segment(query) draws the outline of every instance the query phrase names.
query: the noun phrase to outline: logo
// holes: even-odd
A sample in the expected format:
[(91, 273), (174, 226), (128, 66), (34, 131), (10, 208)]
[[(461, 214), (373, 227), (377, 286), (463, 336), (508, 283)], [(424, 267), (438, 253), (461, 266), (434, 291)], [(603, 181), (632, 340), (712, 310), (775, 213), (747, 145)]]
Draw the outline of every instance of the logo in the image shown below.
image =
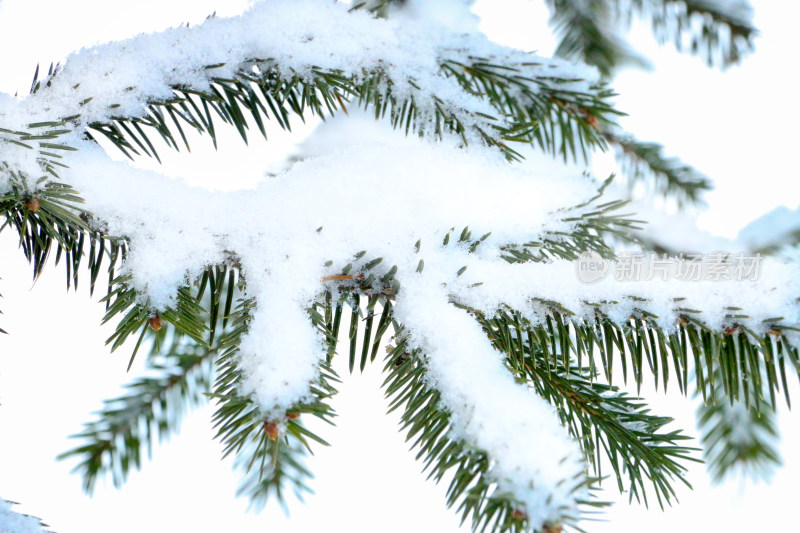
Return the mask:
[(582, 252), (576, 264), (577, 274), (578, 279), (584, 283), (594, 283), (606, 277), (609, 270), (609, 262), (604, 259), (595, 252)]

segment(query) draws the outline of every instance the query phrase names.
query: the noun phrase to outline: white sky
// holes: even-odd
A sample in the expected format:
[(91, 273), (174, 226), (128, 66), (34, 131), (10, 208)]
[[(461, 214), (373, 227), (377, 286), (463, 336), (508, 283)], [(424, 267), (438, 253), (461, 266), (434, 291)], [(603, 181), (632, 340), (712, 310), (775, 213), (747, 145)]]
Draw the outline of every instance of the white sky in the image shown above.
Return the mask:
[[(259, 515), (245, 513), (246, 501), (233, 496), (239, 478), (219, 458), (219, 445), (211, 440), (210, 408), (191, 415), (178, 438), (156, 449), (153, 460), (121, 490), (101, 486), (93, 499), (81, 494), (79, 477), (69, 474), (70, 464), (54, 462), (54, 456), (74, 445), (64, 437), (77, 432), (104, 398), (113, 397), (130, 377), (124, 374), (128, 350), (108, 356), (104, 343), (112, 328), (98, 328), (103, 307), (89, 300), (84, 286), (77, 294), (65, 294), (63, 268), (49, 270), (31, 290), (28, 270), (8, 231), (0, 237), (0, 307), (4, 312), (0, 324), (12, 334), (0, 339), (0, 497), (22, 502), (21, 510), (44, 517), (58, 533), (166, 531), (306, 532), (311, 531), (457, 531), (457, 519), (444, 506), (444, 489), (425, 482), (396, 429), (396, 418), (385, 416), (377, 364), (362, 378), (347, 379), (334, 406), (340, 414), (336, 428), (324, 434), (334, 446), (320, 450), (310, 465), (316, 476), (315, 491), (305, 505), (292, 503), (290, 520), (274, 505)], [(631, 114), (621, 124), (645, 140), (655, 140), (714, 179), (718, 189), (708, 196), (709, 210), (700, 217), (703, 228), (731, 238), (743, 225), (779, 204), (796, 208), (800, 186), (794, 159), (800, 110), (790, 99), (795, 88), (793, 68), (798, 39), (794, 23), (800, 14), (797, 3), (766, 1), (756, 5), (756, 22), (762, 33), (756, 54), (726, 73), (706, 69), (698, 59), (676, 54), (669, 46), (659, 50), (641, 27), (634, 30), (631, 39), (657, 66), (656, 72), (622, 71), (615, 83), (620, 108)], [(246, 0), (88, 1), (0, 0), (0, 91), (26, 93), (37, 61), (45, 66), (80, 47), (190, 21), (196, 23), (215, 10), (222, 16), (241, 12)], [(789, 530), (794, 521), (790, 500), (800, 469), (797, 458), (790, 451), (800, 449), (800, 427), (796, 416), (782, 415), (785, 467), (776, 474), (771, 485), (732, 484), (711, 489), (701, 466), (691, 471), (695, 492), (680, 491), (681, 505), (664, 513), (622, 503), (607, 513), (608, 524), (586, 524), (593, 532), (676, 531), (724, 531)], [(542, 2), (522, 0), (477, 1), (476, 11), (484, 18), (484, 29), (494, 40), (547, 54), (553, 47)], [(285, 136), (272, 141), (267, 152), (231, 141), (224, 153), (204, 152), (171, 158), (168, 175), (204, 174), (213, 180), (232, 164), (252, 181), (280, 160), (298, 138)], [(686, 399), (650, 395), (655, 411), (677, 417), (681, 426), (692, 429), (692, 406)]]

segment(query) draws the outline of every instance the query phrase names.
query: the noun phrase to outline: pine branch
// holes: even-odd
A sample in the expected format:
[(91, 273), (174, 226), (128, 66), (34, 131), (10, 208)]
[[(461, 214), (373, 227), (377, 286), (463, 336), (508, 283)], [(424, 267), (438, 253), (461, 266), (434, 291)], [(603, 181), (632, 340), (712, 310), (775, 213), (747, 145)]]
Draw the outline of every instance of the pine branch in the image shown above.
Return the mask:
[(510, 263), (519, 263), (532, 261), (539, 262), (549, 261), (556, 258), (575, 261), (584, 252), (594, 252), (604, 258), (615, 258), (614, 250), (605, 242), (608, 235), (613, 235), (622, 240), (630, 240), (629, 234), (638, 228), (639, 221), (630, 219), (628, 214), (619, 214), (618, 210), (626, 205), (628, 201), (614, 200), (607, 202), (598, 202), (615, 176), (611, 175), (601, 186), (596, 195), (585, 202), (574, 207), (556, 212), (561, 222), (573, 225), (568, 231), (544, 231), (538, 239), (522, 244), (509, 244), (501, 247), (504, 259)]
[(752, 51), (754, 37), (758, 34), (750, 21), (750, 8), (744, 0), (733, 6), (710, 0), (621, 0), (614, 2), (605, 2), (598, 0), (548, 0), (552, 15), (551, 21), (561, 38), (555, 55), (561, 57), (577, 59), (597, 67), (605, 77), (610, 77), (616, 69), (625, 64), (647, 66), (647, 62), (632, 51), (627, 43), (616, 36), (623, 27), (630, 25), (633, 12), (640, 17), (649, 19), (655, 36), (661, 42), (673, 41), (678, 50), (702, 55), (708, 65), (725, 67), (739, 62), (743, 56)]
[[(651, 374), (656, 388), (660, 385), (666, 390), (669, 380), (675, 380), (681, 392), (687, 394), (691, 371), (704, 398), (716, 398), (717, 387), (721, 387), (722, 394), (732, 400), (743, 400), (747, 408), (758, 409), (764, 404), (756, 400), (769, 398), (766, 404), (775, 408), (777, 395), (782, 391), (789, 406), (788, 380), (794, 370), (800, 380), (800, 358), (797, 347), (792, 345), (781, 330), (794, 331), (793, 327), (782, 325), (780, 317), (764, 320), (769, 327), (768, 333), (760, 335), (735, 322), (748, 317), (739, 308), (728, 308), (726, 319), (734, 324), (718, 332), (704, 324), (701, 314), (691, 309), (679, 309), (678, 324), (674, 331), (665, 331), (656, 325), (652, 314), (641, 311), (619, 324), (595, 304), (595, 319), (584, 319), (565, 309), (556, 302), (534, 299), (539, 303), (546, 318), (541, 324), (523, 324), (525, 333), (521, 341), (532, 345), (550, 358), (550, 366), (556, 368), (560, 363), (567, 369), (588, 370), (589, 375), (601, 374), (608, 384), (613, 384), (613, 378), (621, 365), (623, 383), (627, 383), (629, 373), (637, 387), (641, 387), (647, 369)], [(479, 315), (480, 311), (455, 303), (472, 314)], [(599, 352), (600, 362), (595, 359), (595, 349)]]
[(615, 19), (612, 4), (601, 0), (547, 0), (551, 11), (551, 21), (560, 40), (555, 55), (559, 57), (580, 60), (587, 64), (597, 67), (604, 77), (610, 77), (618, 67), (627, 64), (639, 66), (648, 66), (647, 62), (630, 49), (624, 41), (616, 36), (614, 31)]
[(679, 51), (688, 51), (693, 54), (702, 55), (707, 65), (726, 67), (740, 62), (742, 58), (753, 50), (753, 40), (759, 33), (750, 20), (752, 10), (746, 0), (740, 0), (732, 2), (720, 2), (712, 0), (627, 0), (640, 16), (650, 18), (654, 33), (661, 42), (672, 40)]
[[(310, 66), (299, 73), (268, 57), (242, 57), (229, 64), (195, 65), (204, 72), (210, 87), (203, 89), (173, 82), (157, 93), (172, 91), (173, 97), (146, 97), (144, 112), (127, 110), (132, 106), (119, 102), (96, 110), (87, 87), (82, 87), (71, 108), (51, 111), (71, 116), (58, 118), (58, 126), (81, 133), (87, 125), (89, 137), (105, 136), (129, 157), (140, 153), (159, 158), (154, 138), (159, 137), (169, 146), (177, 150), (183, 145), (189, 150), (185, 127), (209, 134), (216, 145), (216, 121), (234, 125), (246, 142), (250, 126), (256, 126), (262, 135), (266, 135), (265, 124), (272, 117), (284, 129), (291, 129), (290, 117), (296, 114), (302, 120), (306, 111), (323, 118), (344, 108), (346, 102), (357, 102), (364, 107), (374, 108), (377, 117), (389, 113), (395, 127), (422, 134), (440, 136), (448, 132), (461, 136), (464, 142), (478, 140), (501, 149), (510, 159), (520, 156), (505, 143), (509, 141), (532, 142), (553, 153), (576, 158), (594, 146), (603, 146), (604, 140), (597, 130), (598, 123), (609, 124), (618, 113), (608, 102), (613, 93), (602, 83), (587, 84), (568, 65), (518, 53), (509, 58), (508, 51), (499, 46), (492, 56), (474, 57), (469, 55), (469, 49), (443, 47), (436, 55), (442, 58), (439, 72), (431, 71), (429, 75), (443, 78), (454, 77), (466, 92), (465, 97), (475, 96), (486, 98), (499, 113), (496, 117), (442, 99), (430, 86), (404, 74), (402, 79), (393, 79), (392, 71), (379, 63), (354, 72)], [(63, 70), (51, 66), (45, 83), (38, 80), (38, 66), (32, 85), (31, 100), (44, 99)], [(105, 117), (86, 124), (82, 116), (91, 107), (89, 114)], [(214, 76), (223, 67), (234, 74)], [(138, 87), (126, 87), (123, 92), (134, 94)]]
[[(60, 162), (60, 152), (74, 149), (59, 139), (69, 132), (69, 117), (62, 121), (31, 124), (28, 131), (13, 131), (0, 129), (0, 145), (7, 144), (22, 147), (29, 151), (41, 176), (29, 174), (0, 161), (0, 174), (6, 174), (11, 189), (0, 197), (0, 232), (7, 227), (13, 227), (19, 235), (20, 248), (32, 267), (34, 281), (41, 274), (52, 251), (55, 250), (55, 264), (63, 257), (65, 261), (67, 288), (77, 287), (82, 264), (86, 259), (90, 276), (90, 294), (93, 292), (106, 256), (108, 260), (107, 272), (110, 280), (114, 278), (117, 261), (124, 258), (126, 247), (125, 240), (108, 235), (96, 227), (91, 215), (83, 207), (83, 200), (75, 189), (59, 181), (58, 171), (66, 166)], [(35, 77), (33, 87), (38, 88), (40, 84)], [(56, 75), (51, 65), (51, 76)]]
[[(602, 477), (602, 455), (607, 457), (613, 469), (620, 492), (628, 491), (632, 500), (647, 502), (647, 492), (645, 483), (649, 481), (661, 507), (672, 502), (675, 497), (674, 483), (678, 481), (689, 486), (685, 478), (685, 462), (698, 460), (690, 454), (696, 449), (681, 446), (681, 442), (690, 439), (678, 431), (664, 431), (663, 428), (674, 420), (650, 414), (642, 399), (630, 397), (616, 387), (595, 382), (596, 376), (589, 373), (587, 369), (564, 364), (564, 358), (570, 358), (571, 354), (562, 354), (561, 360), (554, 360), (539, 340), (528, 337), (530, 326), (521, 315), (503, 312), (491, 319), (481, 315), (476, 316), (497, 349), (506, 354), (508, 367), (519, 379), (531, 384), (535, 391), (555, 406), (563, 423), (580, 443), (597, 477)], [(627, 475), (628, 483), (623, 482)]]
[[(748, 407), (742, 399), (732, 400), (726, 399), (720, 385), (716, 385), (716, 394), (702, 403), (697, 410), (697, 424), (704, 450), (704, 456), (708, 471), (715, 482), (720, 482), (737, 470), (758, 477), (769, 473), (772, 469), (781, 464), (780, 456), (777, 450), (779, 435), (776, 416), (765, 399), (756, 397)], [(722, 375), (718, 377), (717, 383), (723, 383)]]
[[(365, 72), (353, 77), (344, 73), (313, 69), (310, 76), (279, 72), (279, 65), (266, 60), (254, 60), (241, 69), (234, 79), (211, 78), (212, 88), (207, 93), (173, 85), (175, 97), (169, 100), (150, 102), (146, 117), (115, 117), (112, 123), (94, 123), (90, 125), (91, 135), (102, 134), (130, 158), (140, 153), (159, 158), (150, 132), (155, 133), (168, 145), (179, 151), (181, 144), (190, 149), (183, 130), (188, 127), (211, 136), (216, 146), (216, 121), (233, 125), (245, 141), (253, 122), (266, 138), (265, 122), (273, 118), (282, 129), (291, 130), (291, 115), (303, 120), (306, 113), (324, 118), (341, 110), (347, 102), (355, 101), (364, 108), (373, 108), (377, 117), (389, 113), (394, 128), (438, 137), (448, 132), (461, 136), (466, 144), (473, 135), (490, 146), (497, 146), (513, 159), (520, 156), (505, 143), (511, 141), (532, 143), (549, 152), (562, 154), (564, 158), (586, 158), (586, 150), (605, 142), (597, 129), (597, 123), (611, 123), (617, 112), (607, 103), (613, 92), (599, 84), (589, 94), (570, 89), (578, 79), (564, 78), (563, 74), (541, 63), (493, 64), (492, 58), (473, 58), (469, 64), (447, 59), (442, 64), (442, 76), (453, 76), (470, 93), (485, 96), (500, 114), (496, 117), (474, 115), (449, 105), (432, 94), (435, 103), (432, 115), (418, 107), (414, 97), (401, 99), (392, 92), (393, 81), (382, 71)], [(210, 71), (223, 65), (207, 66)]]
[[(326, 362), (322, 364), (318, 382), (311, 386), (310, 392), (315, 400), (295, 405), (280, 418), (276, 418), (267, 413), (250, 397), (240, 395), (238, 388), (242, 375), (236, 356), (242, 335), (247, 331), (253, 301), (242, 300), (231, 314), (231, 329), (220, 336), (220, 357), (218, 361), (218, 375), (211, 397), (217, 401), (218, 407), (213, 419), (218, 438), (224, 445), (223, 458), (234, 453), (236, 466), (243, 471), (243, 480), (237, 494), (249, 496), (253, 505), (260, 508), (272, 495), (284, 502), (283, 490), (290, 485), (298, 497), (309, 490), (307, 482), (311, 475), (303, 464), (303, 455), (311, 452), (310, 441), (328, 445), (323, 439), (305, 427), (300, 418), (302, 414), (310, 414), (330, 424), (335, 413), (326, 401), (337, 392), (331, 383), (339, 380)], [(325, 330), (324, 316), (312, 310), (309, 317), (318, 329)]]
[[(491, 459), (486, 452), (471, 446), (466, 442), (454, 440), (449, 436), (450, 414), (439, 405), (439, 392), (430, 386), (421, 352), (410, 349), (408, 338), (403, 336), (402, 327), (395, 325), (398, 332), (396, 343), (388, 353), (384, 370), (386, 377), (384, 383), (385, 393), (390, 402), (389, 412), (402, 408), (401, 421), (402, 430), (407, 432), (407, 441), (413, 440), (412, 448), (417, 450), (417, 459), (423, 462), (423, 471), (428, 471), (428, 478), (440, 483), (449, 473), (452, 477), (447, 490), (447, 507), (456, 506), (463, 522), (470, 519), (473, 531), (514, 532), (529, 531), (525, 513), (520, 510), (521, 505), (508, 494), (498, 492), (495, 482), (488, 477)], [(561, 523), (545, 525), (543, 532), (560, 531)], [(577, 517), (563, 516), (566, 523), (573, 524)], [(603, 505), (597, 502), (582, 502), (598, 508)], [(581, 480), (570, 480), (578, 488)]]
[(467, 92), (485, 97), (505, 120), (506, 124), (499, 130), (503, 140), (531, 144), (555, 155), (560, 154), (564, 160), (585, 160), (593, 147), (605, 148), (605, 142), (598, 129), (599, 124), (610, 124), (620, 113), (610, 105), (609, 100), (615, 94), (606, 85), (599, 83), (593, 84), (589, 93), (571, 89), (572, 85), (581, 80), (551, 64), (547, 65), (533, 61), (526, 63), (511, 64), (498, 58), (471, 58), (470, 64), (451, 60), (444, 61), (442, 67), (445, 73), (454, 76)]
[(697, 204), (702, 202), (702, 195), (713, 188), (709, 179), (692, 167), (675, 158), (671, 158), (663, 156), (663, 148), (660, 144), (638, 141), (630, 135), (604, 131), (603, 134), (609, 143), (617, 149), (617, 159), (621, 164), (626, 175), (632, 182), (639, 182), (649, 178), (654, 185), (657, 193), (675, 198), (679, 203)]
[(125, 482), (131, 469), (141, 469), (143, 448), (147, 450), (147, 456), (151, 458), (153, 445), (156, 439), (160, 442), (179, 431), (180, 422), (189, 409), (204, 403), (211, 384), (212, 364), (217, 353), (193, 342), (178, 340), (164, 355), (148, 359), (147, 370), (156, 376), (138, 378), (127, 386), (127, 392), (122, 396), (106, 401), (96, 420), (87, 424), (83, 432), (72, 437), (85, 441), (82, 445), (60, 455), (59, 459), (78, 458), (79, 462), (73, 471), (82, 473), (84, 490), (88, 493), (92, 492), (99, 477), (110, 473), (114, 485), (118, 487)]

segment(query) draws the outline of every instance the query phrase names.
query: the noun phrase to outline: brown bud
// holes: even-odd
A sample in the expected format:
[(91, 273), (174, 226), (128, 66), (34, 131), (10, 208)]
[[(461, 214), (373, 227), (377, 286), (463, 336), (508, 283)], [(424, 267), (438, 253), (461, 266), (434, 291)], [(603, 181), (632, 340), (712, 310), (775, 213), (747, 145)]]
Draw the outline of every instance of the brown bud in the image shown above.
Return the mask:
[(596, 128), (600, 127), (598, 121), (595, 115), (593, 115), (591, 111), (585, 108), (578, 108), (590, 126)]
[(36, 198), (30, 198), (30, 199), (26, 201), (24, 205), (29, 211), (34, 212), (38, 211), (40, 209), (40, 205), (38, 199)]
[(287, 412), (286, 414), (286, 418), (290, 420), (294, 420), (300, 417), (300, 413), (291, 412)]
[(155, 331), (159, 331), (162, 327), (162, 322), (161, 318), (157, 315), (154, 316), (149, 318), (148, 322), (150, 327)]
[(515, 520), (522, 520), (526, 518), (528, 518), (527, 517), (526, 513), (521, 510), (517, 509), (515, 509), (512, 513), (511, 517)]
[(545, 525), (544, 529), (544, 533), (562, 533), (563, 528), (561, 524), (555, 523), (557, 524), (551, 524)]
[(275, 422), (271, 421), (264, 422), (264, 430), (268, 437), (272, 440), (274, 440), (278, 438), (280, 432), (280, 428)]
[(723, 332), (727, 335), (732, 335), (737, 332), (739, 331), (738, 326), (733, 326), (729, 327), (725, 327)]

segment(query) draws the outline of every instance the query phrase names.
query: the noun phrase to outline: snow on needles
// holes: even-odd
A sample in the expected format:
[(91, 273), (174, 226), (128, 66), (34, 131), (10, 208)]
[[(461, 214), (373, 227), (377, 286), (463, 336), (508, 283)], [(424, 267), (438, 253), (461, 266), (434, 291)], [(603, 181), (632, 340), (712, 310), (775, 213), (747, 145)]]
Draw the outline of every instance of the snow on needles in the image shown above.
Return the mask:
[[(383, 258), (374, 271), (379, 278), (395, 265), (400, 288), (395, 312), (414, 345), (426, 355), (430, 384), (440, 390), (443, 406), (450, 411), (453, 435), (487, 451), (492, 456), (491, 476), (522, 505), (534, 530), (576, 508), (580, 493), (569, 480), (580, 479), (584, 469), (579, 449), (545, 401), (512, 379), (499, 355), (474, 320), (451, 304), (461, 303), (492, 314), (506, 304), (519, 308), (535, 322), (541, 319), (533, 297), (558, 301), (580, 315), (587, 300), (621, 301), (607, 312), (622, 324), (634, 309), (626, 294), (649, 299), (636, 304), (658, 315), (669, 328), (676, 296), (689, 298), (680, 305), (704, 311), (710, 324), (723, 324), (725, 305), (752, 305), (752, 321), (781, 315), (798, 320), (794, 296), (799, 294), (797, 269), (776, 268), (756, 282), (733, 284), (580, 284), (571, 263), (508, 265), (501, 256), (502, 245), (528, 243), (548, 234), (567, 233), (592, 206), (566, 212), (574, 221), (564, 222), (565, 211), (590, 199), (598, 185), (569, 171), (545, 172), (532, 161), (510, 165), (498, 152), (474, 143), (466, 150), (457, 138), (434, 141), (395, 134), (364, 133), (310, 146), (313, 155), (251, 190), (225, 193), (207, 191), (111, 160), (96, 144), (80, 139), (85, 125), (117, 116), (145, 116), (147, 101), (170, 99), (173, 86), (207, 90), (212, 77), (235, 77), (244, 67), (275, 66), (282, 75), (310, 76), (314, 68), (341, 72), (356, 79), (377, 68), (386, 73), (396, 96), (413, 97), (424, 115), (437, 100), (468, 117), (494, 113), (490, 105), (441, 73), (440, 60), (491, 57), (521, 65), (536, 59), (542, 69), (557, 64), (494, 45), (478, 34), (460, 33), (470, 25), (468, 16), (450, 28), (436, 22), (446, 4), (438, 2), (427, 10), (417, 1), (409, 14), (382, 21), (338, 3), (318, 0), (264, 1), (240, 17), (213, 19), (195, 28), (180, 28), (84, 50), (72, 56), (50, 86), (25, 99), (0, 98), (0, 127), (22, 131), (34, 121), (52, 121), (75, 114), (73, 133), (62, 138), (76, 150), (63, 156), (59, 178), (77, 189), (98, 224), (111, 235), (127, 237), (130, 252), (123, 268), (132, 286), (155, 310), (171, 306), (178, 288), (194, 280), (207, 266), (236, 260), (256, 306), (240, 348), (239, 363), (244, 375), (240, 393), (254, 397), (267, 416), (279, 418), (296, 403), (307, 400), (324, 354), (323, 340), (309, 322), (307, 310), (326, 284), (321, 279), (341, 273), (346, 265)], [(32, 174), (26, 148), (4, 142), (2, 160), (14, 170)], [(445, 234), (468, 227), (475, 236), (490, 234), (473, 254), (464, 244), (442, 245)], [(450, 7), (463, 10), (467, 4), (458, 1)]]
[[(451, 306), (444, 291), (414, 290), (420, 278), (433, 288), (454, 280), (461, 265), (472, 256), (462, 247), (444, 249), (440, 246), (448, 229), (468, 227), (478, 235), (492, 232), (482, 245), (482, 260), (496, 259), (501, 244), (526, 242), (545, 231), (569, 231), (572, 225), (560, 221), (549, 212), (584, 202), (595, 191), (591, 181), (576, 175), (538, 175), (530, 164), (509, 165), (499, 153), (477, 146), (467, 152), (449, 139), (437, 143), (392, 132), (381, 136), (365, 135), (359, 136), (324, 154), (299, 162), (288, 171), (261, 183), (255, 191), (212, 192), (112, 161), (90, 142), (65, 159), (64, 179), (76, 187), (109, 233), (130, 238), (130, 254), (124, 268), (132, 276), (131, 284), (157, 308), (169, 305), (177, 288), (198, 275), (209, 264), (224, 262), (232, 253), (239, 259), (247, 284), (247, 294), (259, 302), (240, 350), (240, 364), (246, 376), (241, 391), (254, 396), (268, 415), (276, 417), (307, 398), (324, 352), (321, 339), (312, 327), (305, 312), (320, 290), (320, 278), (339, 273), (357, 251), (366, 250), (369, 258), (382, 257), (386, 269), (397, 264), (401, 291), (398, 301), (413, 293), (415, 299), (397, 312), (430, 356), (432, 371), (446, 407), (453, 413), (455, 432), (486, 449), (497, 461), (492, 473), (505, 489), (513, 490), (533, 520), (557, 520), (556, 509), (575, 508), (570, 486), (556, 483), (557, 474), (572, 464), (570, 478), (581, 473), (578, 451), (545, 402), (515, 383), (484, 336), (481, 344), (471, 343), (481, 335), (478, 327), (468, 338), (458, 329), (438, 337), (440, 344), (422, 340), (439, 324), (430, 321), (443, 313), (414, 316), (420, 298), (449, 312), (458, 325), (473, 321)], [(496, 417), (495, 402), (514, 394), (529, 408), (507, 417)], [(424, 279), (417, 274), (416, 241), (421, 241), (419, 254), (427, 263)], [(482, 383), (477, 389), (459, 389), (464, 373), (470, 374), (464, 383)], [(543, 446), (541, 453), (531, 453), (531, 438)], [(463, 365), (467, 357), (475, 363)]]
[[(128, 236), (131, 250), (124, 268), (131, 276), (131, 284), (158, 309), (170, 304), (177, 288), (199, 275), (206, 266), (237, 256), (247, 283), (246, 293), (258, 303), (241, 347), (240, 364), (246, 376), (241, 391), (256, 398), (268, 416), (279, 417), (295, 403), (306, 400), (324, 354), (323, 340), (309, 323), (306, 310), (323, 288), (322, 277), (339, 274), (360, 250), (368, 252), (361, 260), (384, 258), (373, 271), (378, 278), (395, 265), (400, 286), (395, 313), (411, 335), (412, 344), (426, 353), (432, 383), (442, 394), (442, 403), (451, 413), (454, 434), (488, 451), (494, 460), (490, 474), (523, 504), (532, 524), (557, 519), (559, 510), (574, 508), (573, 486), (557, 482), (580, 474), (579, 452), (544, 401), (514, 382), (476, 322), (450, 303), (462, 303), (492, 315), (507, 303), (537, 322), (543, 318), (534, 297), (557, 301), (580, 316), (591, 317), (594, 309), (585, 302), (618, 301), (607, 305), (607, 313), (621, 324), (639, 308), (654, 313), (666, 330), (675, 326), (675, 298), (688, 297), (679, 305), (703, 311), (702, 319), (714, 327), (722, 327), (726, 305), (744, 304), (756, 331), (762, 318), (784, 314), (792, 324), (799, 320), (793, 296), (800, 293), (796, 267), (767, 263), (758, 281), (727, 282), (616, 282), (613, 278), (590, 286), (579, 281), (573, 262), (508, 264), (500, 257), (502, 244), (530, 242), (545, 232), (570, 232), (574, 223), (561, 222), (558, 210), (585, 202), (594, 192), (594, 183), (582, 176), (537, 173), (535, 163), (509, 164), (497, 152), (476, 146), (466, 151), (449, 138), (439, 142), (389, 132), (378, 136), (359, 128), (361, 135), (308, 144), (317, 154), (250, 190), (225, 193), (207, 191), (108, 159), (97, 146), (89, 143), (65, 159), (64, 179), (76, 187), (109, 233)], [(447, 230), (469, 227), (476, 236), (492, 232), (474, 254), (460, 244), (441, 245)], [(499, 417), (510, 396), (521, 407)], [(420, 258), (425, 262), (421, 273), (417, 272)]]
[[(493, 233), (483, 244), (489, 250), (509, 242), (524, 242), (544, 231), (570, 230), (571, 225), (554, 220), (549, 211), (578, 204), (590, 197), (593, 189), (582, 176), (537, 176), (522, 166), (509, 165), (500, 154), (481, 147), (466, 152), (450, 141), (435, 143), (395, 133), (391, 142), (360, 138), (322, 156), (302, 161), (285, 173), (262, 182), (256, 190), (224, 193), (206, 191), (107, 159), (100, 148), (88, 143), (65, 159), (64, 179), (77, 188), (110, 234), (128, 236), (131, 250), (124, 269), (132, 276), (131, 283), (156, 309), (169, 306), (177, 288), (200, 274), (207, 265), (224, 262), (233, 253), (240, 259), (249, 293), (260, 302), (242, 349), (243, 356), (253, 391), (268, 408), (283, 411), (302, 398), (315, 374), (321, 348), (302, 339), (315, 339), (304, 311), (320, 289), (320, 277), (338, 273), (362, 249), (372, 258), (383, 257), (386, 268), (403, 263), (419, 240), (436, 253), (433, 243), (441, 243), (447, 229), (469, 227), (477, 234)], [(440, 268), (452, 277), (461, 265), (447, 261)]]
[(427, 355), (430, 384), (441, 393), (441, 401), (451, 414), (450, 422), (454, 438), (464, 440), (487, 452), (493, 460), (488, 474), (498, 482), (498, 493), (512, 493), (519, 502), (529, 519), (531, 531), (539, 531), (547, 523), (558, 523), (565, 516), (576, 512), (576, 496), (582, 496), (575, 483), (582, 480), (585, 467), (579, 447), (561, 426), (554, 408), (523, 385), (516, 383), (504, 364), (502, 355), (495, 350), (477, 322), (449, 303), (446, 290), (442, 286), (441, 277), (426, 270), (421, 273), (404, 277), (402, 283), (402, 298), (398, 298), (395, 315), (410, 332), (412, 342)]
[[(280, 76), (309, 78), (315, 69), (341, 73), (357, 80), (379, 69), (391, 82), (392, 93), (402, 100), (412, 96), (424, 115), (435, 101), (462, 115), (462, 121), (479, 120), (476, 114), (494, 115), (495, 111), (483, 98), (464, 92), (454, 78), (443, 75), (440, 60), (445, 59), (467, 62), (477, 57), (496, 61), (501, 64), (525, 64), (539, 74), (585, 80), (571, 85), (571, 90), (588, 91), (598, 75), (591, 70), (496, 45), (477, 32), (463, 33), (467, 23), (453, 24), (446, 21), (448, 10), (469, 11), (465, 2), (455, 2), (447, 9), (439, 1), (435, 10), (418, 2), (411, 3), (409, 10), (389, 19), (376, 19), (365, 10), (350, 11), (341, 2), (316, 0), (271, 0), (258, 3), (240, 17), (212, 18), (196, 27), (180, 27), (84, 49), (70, 56), (64, 67), (48, 86), (21, 102), (17, 113), (10, 113), (0, 100), (0, 119), (7, 128), (14, 118), (22, 118), (14, 128), (25, 129), (23, 124), (78, 115), (80, 124), (85, 125), (117, 116), (142, 117), (147, 115), (147, 102), (169, 100), (173, 95), (173, 86), (202, 91), (209, 90), (211, 78), (233, 79), (240, 72), (252, 73), (254, 65), (263, 70), (277, 68)], [(422, 18), (432, 12), (441, 20)]]

